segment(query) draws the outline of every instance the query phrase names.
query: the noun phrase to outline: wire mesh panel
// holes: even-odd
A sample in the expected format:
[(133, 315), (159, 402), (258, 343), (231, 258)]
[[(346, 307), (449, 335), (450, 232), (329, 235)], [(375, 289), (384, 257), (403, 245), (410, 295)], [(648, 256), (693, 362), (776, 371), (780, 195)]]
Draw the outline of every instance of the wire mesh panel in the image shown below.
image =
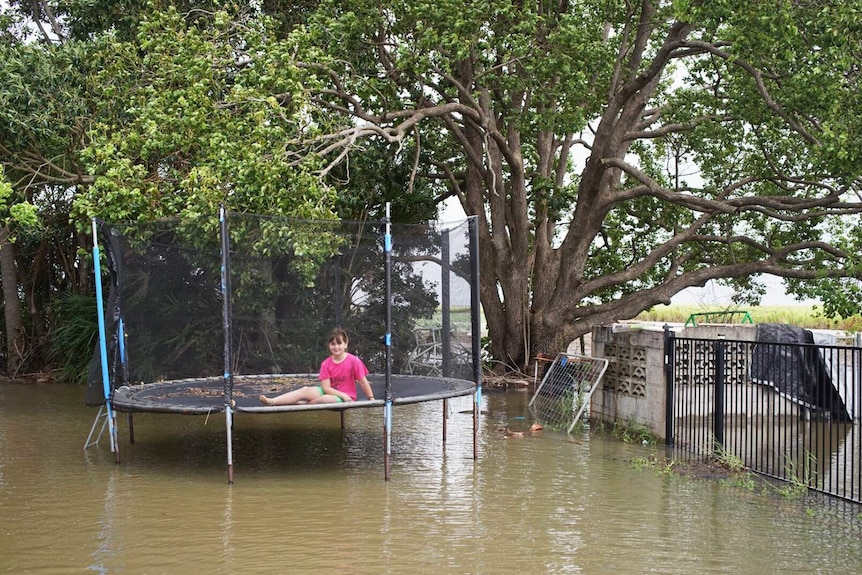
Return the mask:
[(534, 416), (541, 424), (549, 428), (571, 432), (577, 423), (588, 410), (590, 398), (600, 381), (608, 366), (608, 359), (571, 354), (559, 354), (546, 372), (529, 405)]

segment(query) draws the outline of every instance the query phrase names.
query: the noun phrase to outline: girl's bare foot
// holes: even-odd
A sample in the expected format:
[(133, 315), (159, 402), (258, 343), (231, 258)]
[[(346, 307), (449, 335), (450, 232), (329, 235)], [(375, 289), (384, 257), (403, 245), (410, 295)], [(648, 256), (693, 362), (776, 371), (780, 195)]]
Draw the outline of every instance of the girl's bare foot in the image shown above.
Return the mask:
[(269, 405), (271, 404), (270, 398), (264, 395), (260, 395), (259, 398), (262, 404)]

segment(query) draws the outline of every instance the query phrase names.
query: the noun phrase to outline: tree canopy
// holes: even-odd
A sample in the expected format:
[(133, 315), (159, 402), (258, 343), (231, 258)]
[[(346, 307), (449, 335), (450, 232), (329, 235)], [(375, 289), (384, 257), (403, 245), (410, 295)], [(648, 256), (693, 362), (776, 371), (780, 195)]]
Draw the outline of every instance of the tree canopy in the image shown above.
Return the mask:
[[(537, 352), (552, 352), (599, 323), (631, 317), (687, 288), (718, 279), (736, 283), (740, 299), (757, 299), (760, 289), (752, 279), (763, 272), (791, 279), (791, 290), (821, 296), (830, 310), (858, 311), (859, 187), (860, 164), (858, 87), (862, 12), (847, 4), (782, 2), (768, 6), (730, 2), (410, 2), (325, 1), (309, 29), (317, 44), (329, 46), (331, 87), (317, 101), (353, 116), (343, 133), (421, 142), (426, 160), (416, 171), (436, 180), (482, 223), (482, 301), (496, 358), (520, 366)], [(832, 289), (844, 285), (840, 306)]]
[(735, 285), (740, 302), (759, 299), (758, 274), (784, 277), (791, 292), (823, 301), (826, 312), (847, 316), (860, 311), (862, 108), (857, 95), (862, 54), (862, 9), (851, 3), (784, 0), (770, 4), (687, 0), (630, 2), (602, 0), (517, 2), (496, 0), (353, 0), (216, 4), (153, 2), (142, 7), (120, 0), (62, 3), (10, 3), (0, 35), (0, 159), (17, 194), (30, 199), (58, 198), (78, 225), (92, 214), (111, 219), (148, 219), (205, 212), (224, 200), (237, 210), (330, 219), (341, 209), (372, 213), (383, 198), (421, 207), (400, 212), (427, 216), (432, 203), (456, 197), (467, 214), (479, 218), (482, 276), (481, 297), (495, 359), (518, 368), (540, 353), (553, 353), (601, 323), (630, 318), (686, 289), (715, 279)]

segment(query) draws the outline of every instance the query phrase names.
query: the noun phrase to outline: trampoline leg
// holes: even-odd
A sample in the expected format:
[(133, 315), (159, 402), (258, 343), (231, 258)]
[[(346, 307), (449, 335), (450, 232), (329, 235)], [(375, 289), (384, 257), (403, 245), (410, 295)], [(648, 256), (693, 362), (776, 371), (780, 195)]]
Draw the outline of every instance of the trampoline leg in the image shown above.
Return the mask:
[(448, 399), (443, 399), (443, 411), (442, 434), (442, 438), (443, 446), (445, 446), (447, 441), (447, 425), (449, 404), (448, 403)]
[(107, 416), (109, 420), (109, 432), (111, 435), (111, 442), (112, 450), (115, 455), (115, 463), (119, 465), (121, 462), (120, 458), (119, 441), (118, 437), (119, 437), (117, 425), (116, 412), (108, 403), (106, 407), (107, 411)]
[(133, 421), (133, 415), (130, 411), (127, 415), (127, 421), (129, 429), (129, 436), (130, 444), (134, 445), (135, 441)]
[(385, 482), (390, 480), (390, 466), (389, 453), (388, 436), (386, 427), (384, 424), (383, 433), (384, 462), (384, 478)]
[(227, 469), (227, 480), (229, 485), (234, 485), (234, 472), (232, 447), (233, 440), (232, 436), (233, 422), (233, 416), (231, 407), (228, 405), (225, 409), (226, 441)]
[(390, 462), (391, 440), (391, 432), (392, 406), (391, 402), (387, 400), (384, 409), (383, 444), (384, 442), (384, 479), (389, 482), (390, 476)]
[(341, 410), (340, 415), (340, 420), (342, 434), (345, 430), (345, 410)]
[(476, 460), (478, 459), (478, 429), (479, 407), (479, 402), (474, 402), (473, 407), (473, 459)]

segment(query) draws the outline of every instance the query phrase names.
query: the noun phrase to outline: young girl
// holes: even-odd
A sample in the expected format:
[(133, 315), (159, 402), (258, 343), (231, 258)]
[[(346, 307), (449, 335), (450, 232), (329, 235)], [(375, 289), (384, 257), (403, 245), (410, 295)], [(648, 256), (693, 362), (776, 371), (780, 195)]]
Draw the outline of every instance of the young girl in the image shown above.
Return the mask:
[(335, 328), (329, 335), (328, 344), (331, 355), (322, 362), (319, 376), (320, 386), (305, 386), (271, 398), (261, 394), (260, 400), (263, 404), (276, 406), (303, 403), (329, 403), (355, 401), (357, 397), (356, 383), (358, 383), (369, 400), (374, 400), (373, 392), (367, 378), (368, 370), (361, 359), (347, 352), (348, 336), (342, 328)]

